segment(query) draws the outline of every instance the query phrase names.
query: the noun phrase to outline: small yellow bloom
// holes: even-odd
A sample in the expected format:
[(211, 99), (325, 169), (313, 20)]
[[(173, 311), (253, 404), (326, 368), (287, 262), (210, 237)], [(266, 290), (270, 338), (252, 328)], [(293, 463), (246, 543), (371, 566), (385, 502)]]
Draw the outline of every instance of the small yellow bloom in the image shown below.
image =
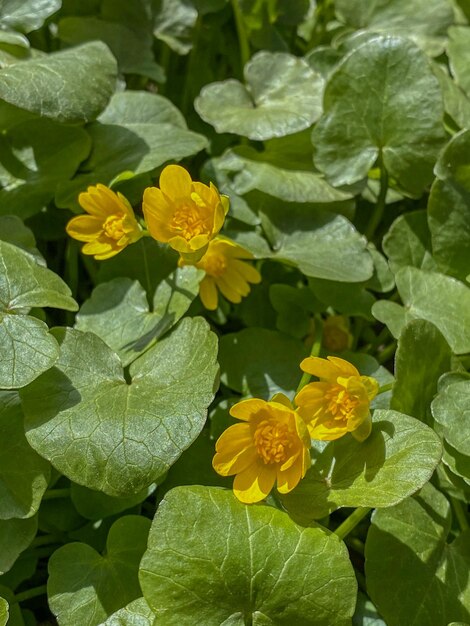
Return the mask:
[(67, 234), (78, 241), (86, 242), (82, 249), (83, 254), (92, 255), (98, 260), (103, 260), (113, 257), (121, 251), (128, 245), (135, 242), (142, 237), (142, 231), (135, 217), (132, 207), (123, 195), (115, 192), (101, 183), (96, 186), (89, 186), (87, 191), (80, 194), (78, 199), (79, 203), (88, 214), (76, 216), (69, 221), (66, 227)]
[(235, 475), (233, 487), (235, 496), (243, 503), (254, 503), (266, 498), (277, 481), (277, 488), (280, 493), (289, 493), (304, 476), (310, 464), (310, 439), (306, 425), (294, 409), (287, 397), (282, 394), (277, 394), (270, 402), (259, 399), (247, 399), (236, 404), (230, 409), (230, 414), (244, 423), (231, 426), (221, 435), (216, 444), (216, 453), (213, 460), (213, 468), (223, 476)]
[(359, 441), (363, 441), (369, 436), (371, 429), (370, 401), (376, 396), (379, 388), (378, 382), (373, 378), (366, 376), (361, 376), (356, 368), (350, 363), (338, 357), (329, 356), (327, 359), (312, 357), (303, 360), (301, 364), (302, 370), (319, 378), (319, 382), (308, 383), (298, 394), (295, 399), (298, 413), (302, 416), (308, 427), (310, 435), (313, 439), (330, 441), (337, 439), (349, 432)]
[[(206, 275), (200, 283), (199, 294), (203, 305), (210, 310), (215, 310), (218, 305), (218, 297), (217, 288), (226, 299), (233, 303), (239, 303), (243, 297), (247, 296), (250, 291), (250, 283), (258, 283), (262, 280), (259, 272), (251, 265), (241, 259), (253, 259), (253, 255), (235, 242), (226, 239), (218, 238), (211, 241), (204, 256), (194, 264), (197, 268), (204, 270)], [(184, 259), (180, 259), (180, 266), (186, 263)]]
[(323, 325), (323, 334), (322, 343), (326, 350), (333, 352), (340, 352), (348, 349), (351, 347), (353, 338), (349, 330), (349, 326), (347, 318), (341, 315), (332, 315), (326, 319)]
[(198, 261), (205, 252), (209, 243), (219, 232), (224, 222), (229, 206), (228, 197), (220, 195), (216, 187), (211, 183), (209, 187), (201, 182), (193, 182), (189, 174), (183, 167), (176, 165), (169, 165), (162, 170), (159, 181), (160, 187), (149, 187), (144, 191), (143, 202), (143, 210), (148, 229), (152, 237), (158, 241), (167, 243), (189, 261)]

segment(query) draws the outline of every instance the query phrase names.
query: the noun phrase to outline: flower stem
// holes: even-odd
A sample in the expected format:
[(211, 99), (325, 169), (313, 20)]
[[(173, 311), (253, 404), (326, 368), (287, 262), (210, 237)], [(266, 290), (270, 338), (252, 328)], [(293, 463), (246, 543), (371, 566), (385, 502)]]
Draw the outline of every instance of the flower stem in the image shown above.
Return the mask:
[(149, 298), (151, 298), (151, 283), (148, 263), (147, 254), (144, 242), (144, 239), (141, 239), (140, 241), (142, 249), (143, 259), (143, 264), (145, 273), (146, 285), (146, 289), (148, 297)]
[(388, 187), (388, 174), (382, 162), (380, 168), (381, 173), (380, 178), (380, 188), (375, 207), (373, 211), (365, 233), (366, 238), (371, 241), (375, 233), (375, 231), (381, 220), (383, 215)]
[(397, 346), (396, 342), (395, 341), (393, 342), (387, 346), (379, 353), (378, 358), (379, 363), (382, 364), (388, 361), (394, 354), (396, 350)]
[[(323, 324), (320, 316), (315, 316), (315, 332), (314, 341), (311, 349), (310, 356), (316, 357), (320, 354), (323, 328)], [(296, 396), (304, 386), (310, 381), (311, 375), (304, 371), (296, 391)]]
[(384, 393), (391, 390), (393, 387), (395, 383), (394, 382), (390, 382), (390, 383), (384, 385), (380, 387), (377, 393), (377, 395)]
[(66, 498), (70, 496), (70, 488), (64, 488), (62, 489), (52, 489), (45, 492), (42, 499), (44, 500), (57, 499)]
[(462, 531), (466, 530), (470, 527), (465, 510), (460, 501), (455, 498), (451, 497), (450, 498), (455, 514), (456, 518)]
[(42, 585), (17, 594), (15, 595), (14, 599), (14, 603), (18, 603), (43, 595), (47, 594), (47, 585)]
[(51, 534), (47, 534), (35, 538), (30, 545), (29, 548), (33, 548), (33, 549), (37, 547), (42, 546), (49, 544), (59, 543), (62, 541), (58, 535)]
[(356, 526), (372, 509), (368, 507), (358, 507), (350, 516), (346, 518), (343, 522), (334, 532), (340, 539), (344, 539)]
[(238, 38), (239, 42), (240, 52), (240, 57), (242, 66), (242, 70), (250, 58), (250, 49), (248, 39), (247, 37), (243, 20), (243, 15), (239, 4), (239, 0), (231, 0), (232, 8), (236, 24)]

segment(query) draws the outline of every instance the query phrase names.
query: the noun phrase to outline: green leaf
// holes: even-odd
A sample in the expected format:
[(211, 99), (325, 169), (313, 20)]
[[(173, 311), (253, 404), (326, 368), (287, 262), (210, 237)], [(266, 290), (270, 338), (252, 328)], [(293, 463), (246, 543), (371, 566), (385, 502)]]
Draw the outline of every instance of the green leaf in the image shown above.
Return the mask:
[(127, 497), (138, 493), (157, 480), (195, 439), (203, 427), (208, 406), (213, 398), (216, 374), (216, 338), (209, 330), (207, 323), (201, 318), (186, 318), (180, 323), (174, 332), (132, 363), (129, 374), (132, 382), (126, 383), (119, 357), (95, 335), (70, 329), (59, 329), (54, 333), (61, 344), (61, 353), (55, 367), (22, 391), (26, 434), (31, 445), (61, 472), (77, 483), (115, 497)]
[(91, 143), (87, 134), (82, 128), (70, 126), (61, 125), (45, 119), (27, 121), (13, 126), (0, 137), (0, 145), (2, 152), (0, 167), (0, 207), (0, 213), (13, 213), (24, 219), (42, 210), (53, 198), (58, 184), (71, 178), (75, 173), (79, 165), (89, 154)]
[[(140, 580), (144, 596), (156, 615), (156, 622), (160, 621), (168, 626), (202, 624), (206, 626), (253, 624), (305, 625), (313, 623), (317, 626), (350, 624), (356, 600), (356, 584), (345, 546), (334, 536), (318, 528), (303, 529), (292, 523), (288, 516), (273, 508), (264, 506), (249, 507), (238, 502), (230, 491), (203, 487), (179, 487), (168, 493), (158, 509), (150, 532), (148, 546), (140, 567)], [(181, 521), (192, 519), (191, 528)]]
[(105, 107), (115, 89), (117, 73), (116, 61), (106, 46), (100, 42), (91, 42), (75, 48), (50, 54), (11, 65), (0, 69), (0, 97), (9, 103), (36, 114), (62, 122), (74, 123), (91, 121), (96, 118)]
[(470, 584), (468, 573), (470, 565), (469, 532), (463, 533), (451, 543), (447, 543), (451, 523), (450, 506), (444, 495), (428, 484), (416, 495), (392, 508), (376, 511), (372, 517), (372, 525), (368, 533), (366, 545), (366, 571), (367, 587), (372, 600), (389, 626), (445, 624), (453, 620), (470, 620)]
[(185, 157), (195, 154), (207, 147), (208, 143), (205, 137), (187, 129), (184, 119), (175, 107), (166, 99), (160, 96), (146, 92), (125, 91), (114, 95), (108, 107), (98, 121), (88, 126), (87, 130), (91, 137), (94, 148), (88, 160), (83, 163), (82, 170), (71, 182), (59, 185), (56, 200), (59, 207), (75, 207), (79, 191), (84, 191), (87, 186), (100, 182), (108, 184), (118, 175), (124, 171), (132, 171), (135, 175), (153, 170), (169, 160), (180, 160)]
[(463, 131), (453, 137), (440, 157), (436, 170), (438, 177), (433, 184), (428, 204), (428, 214), (429, 228), (431, 233), (433, 256), (442, 272), (460, 279), (464, 281), (469, 273), (470, 243), (470, 177), (469, 173), (470, 159), (468, 155), (470, 148), (470, 131)]
[(390, 175), (409, 194), (419, 196), (433, 178), (433, 167), (444, 138), (442, 121), (443, 113), (442, 97), (439, 84), (432, 72), (425, 54), (407, 39), (391, 36), (375, 36), (349, 53), (332, 74), (326, 86), (324, 98), (324, 114), (314, 129), (312, 138), (315, 150), (315, 165), (324, 172), (332, 186), (349, 185), (364, 179), (378, 159)]
[(371, 293), (367, 291), (362, 283), (344, 283), (319, 279), (309, 279), (309, 284), (316, 297), (326, 306), (331, 306), (335, 311), (349, 315), (355, 315), (363, 317), (368, 320), (372, 319), (371, 308), (375, 301)]
[(0, 388), (18, 388), (27, 384), (48, 368), (52, 366), (58, 355), (58, 344), (48, 332), (47, 325), (39, 320), (24, 314), (31, 307), (39, 307), (50, 306), (74, 311), (77, 307), (75, 302), (70, 296), (70, 291), (66, 284), (54, 273), (36, 263), (28, 253), (13, 245), (0, 241), (0, 346), (2, 346), (0, 364)]
[(156, 485), (151, 485), (146, 489), (136, 495), (125, 498), (118, 498), (109, 496), (101, 492), (92, 490), (72, 482), (71, 487), (71, 500), (78, 513), (85, 518), (90, 520), (97, 521), (107, 517), (115, 515), (133, 507), (142, 502), (154, 491)]
[[(290, 169), (263, 160), (264, 153), (260, 153), (252, 148), (244, 147), (233, 150), (227, 150), (217, 163), (218, 168), (228, 172), (233, 176), (232, 187), (236, 194), (243, 195), (255, 189), (288, 202), (300, 202), (330, 203), (344, 201), (350, 199), (351, 195), (335, 189), (328, 184), (321, 175), (312, 172), (310, 163), (310, 170)], [(269, 152), (265, 155), (269, 158)]]
[(3, 0), (0, 7), (0, 19), (3, 29), (7, 27), (25, 33), (41, 28), (47, 18), (60, 9), (61, 5), (61, 0)]
[(14, 245), (31, 254), (37, 263), (45, 265), (45, 262), (42, 256), (36, 247), (36, 241), (33, 233), (30, 228), (26, 227), (20, 218), (14, 215), (5, 215), (0, 217), (0, 240), (1, 240)]
[(191, 2), (187, 2), (187, 0), (158, 0), (153, 4), (155, 5), (154, 24), (154, 34), (156, 38), (162, 41), (170, 47), (173, 51), (183, 55), (188, 53), (192, 47), (192, 33), (198, 16), (198, 12)]
[(355, 282), (366, 280), (372, 276), (373, 270), (372, 258), (366, 248), (366, 240), (345, 217), (320, 209), (313, 211), (292, 203), (286, 211), (286, 203), (271, 198), (259, 207), (263, 226), (274, 252), (272, 258), (289, 261), (297, 266), (306, 276), (341, 282)]
[(440, 440), (431, 429), (412, 417), (391, 410), (375, 410), (371, 435), (362, 444), (349, 435), (328, 443), (318, 442), (312, 451), (313, 465), (299, 485), (288, 494), (281, 496), (282, 503), (294, 520), (308, 526), (313, 520), (322, 518), (341, 507), (365, 507), (380, 508), (395, 505), (423, 486), (431, 477), (441, 457), (442, 449)]
[(436, 264), (432, 256), (431, 236), (427, 220), (427, 212), (423, 210), (406, 213), (399, 216), (392, 224), (383, 240), (383, 249), (388, 258), (391, 269), (395, 273), (402, 267), (411, 266), (430, 271), (436, 270)]
[(427, 320), (437, 326), (455, 354), (464, 354), (470, 351), (470, 288), (458, 280), (438, 273), (425, 271), (410, 267), (405, 267), (398, 271), (395, 278), (397, 287), (408, 315)]
[[(250, 395), (268, 400), (276, 393), (281, 392), (292, 396), (292, 392), (296, 389), (301, 377), (300, 362), (307, 354), (307, 348), (299, 341), (275, 331), (259, 328), (248, 328), (236, 333), (231, 333), (221, 336), (219, 344), (219, 360), (221, 371), (221, 381), (231, 389), (245, 395)], [(263, 346), (269, 346), (269, 351), (264, 350)]]
[(198, 293), (200, 279), (202, 272), (193, 267), (187, 266), (176, 270), (161, 283), (154, 294), (152, 312), (150, 312), (146, 294), (140, 284), (127, 278), (118, 278), (106, 283), (102, 283), (95, 288), (91, 296), (82, 306), (77, 316), (75, 326), (78, 330), (92, 332), (99, 336), (120, 358), (125, 367), (152, 345), (176, 323), (183, 316)]
[(244, 75), (246, 86), (236, 80), (231, 79), (206, 85), (194, 102), (194, 107), (203, 120), (213, 125), (218, 133), (229, 132), (248, 137), (254, 140), (263, 140), (292, 134), (307, 128), (320, 117), (322, 108), (323, 78), (314, 72), (304, 60), (286, 53), (261, 51), (254, 55), (244, 68)]
[(59, 22), (58, 35), (60, 39), (70, 45), (77, 45), (88, 41), (99, 40), (106, 44), (116, 58), (120, 72), (147, 76), (158, 82), (164, 82), (165, 76), (162, 68), (155, 62), (152, 47), (152, 39), (150, 30), (146, 33), (141, 31), (137, 32), (131, 27), (135, 24), (126, 24), (115, 21), (108, 21), (94, 17), (74, 17), (65, 17)]
[(470, 457), (470, 435), (468, 427), (468, 422), (470, 414), (470, 381), (462, 381), (450, 385), (442, 390), (433, 401), (432, 406), (432, 414), (434, 418), (443, 428), (443, 435), (447, 442), (463, 455)]
[(395, 357), (395, 381), (391, 403), (391, 408), (398, 411), (412, 416), (430, 425), (432, 424), (431, 411), (431, 403), (437, 391), (438, 380), (441, 375), (451, 369), (451, 360), (452, 354), (447, 342), (439, 330), (431, 323), (425, 320), (413, 320), (408, 323), (401, 332)]
[(144, 598), (138, 598), (109, 617), (103, 624), (103, 626), (154, 626), (155, 615)]
[(387, 300), (379, 300), (373, 304), (371, 311), (373, 316), (378, 320), (386, 325), (393, 336), (397, 339), (399, 338), (403, 329), (407, 323), (415, 318), (409, 311), (398, 303)]
[(439, 81), (443, 95), (445, 110), (459, 128), (468, 128), (470, 125), (470, 101), (462, 89), (457, 85), (444, 66), (434, 63), (432, 67), (435, 75)]
[(114, 523), (109, 532), (105, 553), (103, 557), (87, 544), (73, 543), (64, 546), (55, 551), (49, 561), (48, 597), (50, 608), (62, 626), (76, 626), (80, 624), (91, 626), (98, 626), (110, 615), (141, 595), (137, 575), (139, 562), (145, 550), (150, 523), (147, 518), (140, 516), (127, 516), (119, 519)]
[(17, 393), (1, 391), (0, 397), (0, 520), (8, 520), (12, 518), (29, 518), (37, 512), (43, 495), (47, 487), (50, 476), (50, 464), (31, 449), (24, 435), (23, 414)]
[(469, 67), (470, 55), (469, 51), (470, 39), (470, 29), (466, 26), (452, 26), (448, 29), (449, 40), (447, 48), (447, 53), (449, 60), (450, 68), (456, 82), (464, 91), (468, 95), (470, 95), (470, 74)]
[(9, 618), (9, 604), (4, 598), (0, 597), (0, 626), (6, 626)]
[(36, 535), (38, 523), (36, 516), (28, 519), (18, 519), (0, 520), (0, 576), (10, 570), (21, 553), (29, 546)]
[(436, 56), (443, 52), (446, 43), (447, 29), (454, 21), (454, 16), (452, 4), (446, 0), (414, 0), (412, 4), (406, 0), (393, 0), (393, 2), (384, 2), (380, 0), (336, 0), (335, 7), (337, 14), (341, 20), (356, 29), (368, 29), (374, 32), (384, 32), (388, 34), (401, 35), (409, 38), (422, 47), (431, 55)]

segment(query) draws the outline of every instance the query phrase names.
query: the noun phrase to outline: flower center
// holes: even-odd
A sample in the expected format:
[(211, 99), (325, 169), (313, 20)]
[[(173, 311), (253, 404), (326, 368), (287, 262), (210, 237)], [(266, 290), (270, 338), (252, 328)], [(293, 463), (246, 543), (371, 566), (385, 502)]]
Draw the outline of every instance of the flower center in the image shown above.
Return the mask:
[(327, 409), (334, 419), (347, 421), (359, 403), (358, 399), (350, 395), (346, 389), (340, 385), (333, 385), (325, 394), (325, 398), (328, 402)]
[(265, 464), (282, 463), (288, 458), (290, 449), (293, 447), (293, 435), (286, 424), (281, 424), (274, 420), (264, 420), (259, 423), (254, 434), (254, 442), (258, 453), (263, 460)]
[(110, 215), (106, 220), (103, 225), (103, 230), (106, 236), (114, 240), (118, 241), (125, 233), (123, 226), (124, 215)]
[(171, 223), (171, 227), (180, 232), (178, 233), (187, 240), (189, 240), (198, 235), (205, 234), (209, 234), (211, 231), (207, 216), (202, 215), (198, 207), (184, 205), (175, 211)]
[(204, 269), (207, 275), (218, 277), (223, 275), (227, 268), (227, 260), (224, 255), (210, 254), (206, 254), (207, 258), (203, 258), (204, 264)]

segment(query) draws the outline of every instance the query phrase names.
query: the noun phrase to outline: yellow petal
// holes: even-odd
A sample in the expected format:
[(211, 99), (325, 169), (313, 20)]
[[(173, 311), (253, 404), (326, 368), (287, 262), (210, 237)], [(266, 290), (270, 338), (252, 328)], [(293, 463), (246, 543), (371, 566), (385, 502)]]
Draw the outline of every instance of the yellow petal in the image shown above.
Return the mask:
[(103, 221), (98, 217), (87, 215), (80, 215), (71, 219), (66, 226), (66, 230), (67, 234), (78, 241), (89, 242), (94, 240), (101, 234), (103, 226)]
[(242, 502), (247, 504), (259, 502), (268, 496), (274, 485), (276, 478), (276, 465), (265, 465), (260, 461), (250, 466), (240, 473), (235, 476), (233, 487), (234, 495)]
[(283, 471), (278, 467), (277, 474), (277, 490), (282, 494), (288, 493), (297, 486), (303, 476), (302, 473), (302, 459), (299, 457), (293, 465)]
[(361, 376), (360, 379), (366, 390), (369, 401), (373, 400), (377, 394), (379, 389), (379, 384), (377, 380), (371, 377), (365, 376)]
[(161, 191), (173, 201), (183, 198), (189, 198), (192, 190), (192, 179), (186, 169), (178, 165), (167, 165), (161, 173), (159, 181)]
[(206, 275), (201, 282), (199, 288), (199, 295), (201, 299), (202, 303), (206, 309), (211, 310), (216, 310), (218, 305), (218, 294), (213, 278)]
[(237, 303), (241, 302), (242, 296), (225, 280), (224, 276), (219, 276), (214, 278), (216, 284), (219, 289), (225, 298), (229, 301), (233, 303)]
[(116, 250), (116, 242), (113, 241), (113, 245), (107, 241), (101, 241), (95, 240), (85, 244), (82, 248), (82, 252), (88, 255), (103, 254), (107, 254), (112, 251)]
[(232, 264), (233, 268), (242, 276), (244, 280), (250, 283), (256, 284), (261, 282), (261, 275), (256, 268), (249, 264), (237, 259), (233, 259)]
[(372, 429), (372, 422), (371, 417), (369, 413), (366, 419), (362, 421), (362, 423), (355, 429), (350, 432), (356, 440), (360, 442), (364, 441), (368, 438), (371, 433)]
[(244, 421), (250, 421), (254, 415), (267, 408), (267, 402), (261, 399), (253, 398), (241, 401), (232, 406), (229, 412), (231, 416)]
[(308, 357), (302, 361), (300, 366), (302, 370), (321, 379), (330, 382), (336, 382), (337, 378), (341, 376), (359, 376), (357, 369), (351, 364), (344, 360), (337, 357), (328, 357), (328, 359), (324, 359), (319, 357)]
[(160, 190), (154, 187), (145, 188), (143, 199), (142, 207), (145, 220), (148, 229), (152, 237), (158, 241), (165, 243), (174, 236), (173, 230), (169, 227), (169, 223), (173, 214), (173, 210), (171, 206), (167, 201)]
[(230, 426), (221, 434), (216, 443), (216, 452), (223, 452), (228, 451), (233, 452), (238, 449), (242, 449), (252, 444), (251, 430), (250, 425), (246, 423), (237, 423)]
[(307, 424), (311, 439), (325, 441), (330, 441), (335, 440), (345, 435), (348, 431), (347, 425), (337, 425), (332, 427), (325, 425), (324, 421), (320, 420), (315, 420)]
[(274, 402), (282, 405), (292, 410), (294, 410), (291, 402), (289, 398), (284, 394), (279, 392), (279, 393), (274, 394), (270, 401), (270, 402)]

